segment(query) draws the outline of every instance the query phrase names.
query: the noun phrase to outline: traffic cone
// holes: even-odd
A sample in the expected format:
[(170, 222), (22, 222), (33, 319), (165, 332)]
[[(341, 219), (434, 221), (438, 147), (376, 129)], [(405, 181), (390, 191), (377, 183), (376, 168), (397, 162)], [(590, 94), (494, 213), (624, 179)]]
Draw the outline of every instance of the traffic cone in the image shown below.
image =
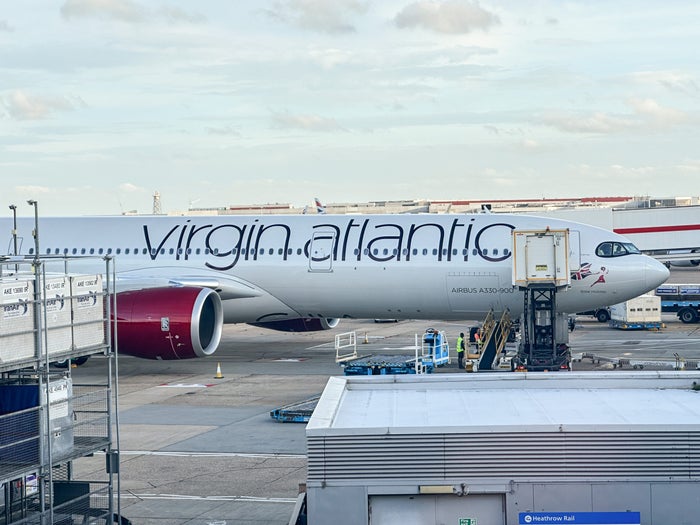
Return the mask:
[(225, 376), (222, 375), (220, 364), (221, 363), (217, 363), (217, 368), (216, 375), (213, 377), (216, 379), (221, 379)]

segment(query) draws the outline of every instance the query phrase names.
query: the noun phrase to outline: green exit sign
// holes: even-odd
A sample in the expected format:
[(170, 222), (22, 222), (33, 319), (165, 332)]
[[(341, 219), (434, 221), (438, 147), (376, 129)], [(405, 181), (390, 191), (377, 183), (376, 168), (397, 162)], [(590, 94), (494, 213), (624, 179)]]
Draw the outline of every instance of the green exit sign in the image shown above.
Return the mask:
[(477, 525), (477, 520), (474, 518), (459, 518), (459, 525)]

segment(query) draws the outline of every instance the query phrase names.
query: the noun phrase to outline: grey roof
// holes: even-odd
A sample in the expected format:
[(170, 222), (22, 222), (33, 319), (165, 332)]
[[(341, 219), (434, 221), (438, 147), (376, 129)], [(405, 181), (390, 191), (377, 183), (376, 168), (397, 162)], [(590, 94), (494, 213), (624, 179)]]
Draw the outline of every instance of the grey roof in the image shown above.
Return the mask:
[(355, 376), (331, 378), (307, 427), (307, 436), (368, 434), (548, 432), (587, 431), (700, 431), (700, 392), (693, 390), (694, 383), (700, 385), (700, 371), (613, 371), (606, 372), (504, 373), (445, 374), (390, 376)]

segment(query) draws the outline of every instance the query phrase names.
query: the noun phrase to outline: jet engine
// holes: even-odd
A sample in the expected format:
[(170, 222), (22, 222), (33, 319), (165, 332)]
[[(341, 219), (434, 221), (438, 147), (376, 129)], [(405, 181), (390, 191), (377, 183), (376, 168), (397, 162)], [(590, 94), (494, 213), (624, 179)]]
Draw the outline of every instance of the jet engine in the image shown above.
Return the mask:
[(194, 358), (208, 356), (215, 352), (221, 340), (223, 321), (223, 311), (220, 297), (212, 289), (192, 287), (161, 287), (121, 292), (117, 294), (116, 301), (117, 332), (116, 336), (118, 352), (142, 358), (169, 360)]
[(273, 330), (293, 332), (300, 332), (321, 331), (335, 328), (339, 323), (339, 319), (335, 318), (296, 318), (294, 319), (289, 319), (273, 321), (250, 323), (251, 325)]

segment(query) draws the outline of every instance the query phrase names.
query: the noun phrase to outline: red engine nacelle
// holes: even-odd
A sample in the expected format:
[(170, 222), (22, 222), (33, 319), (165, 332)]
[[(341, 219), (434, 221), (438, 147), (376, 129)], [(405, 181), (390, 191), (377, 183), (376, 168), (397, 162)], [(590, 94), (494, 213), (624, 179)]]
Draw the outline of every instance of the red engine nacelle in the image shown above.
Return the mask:
[(215, 352), (220, 342), (223, 323), (223, 311), (220, 297), (211, 289), (190, 287), (167, 287), (121, 292), (117, 294), (117, 347), (119, 352), (141, 358), (167, 360), (196, 358), (210, 355)]

